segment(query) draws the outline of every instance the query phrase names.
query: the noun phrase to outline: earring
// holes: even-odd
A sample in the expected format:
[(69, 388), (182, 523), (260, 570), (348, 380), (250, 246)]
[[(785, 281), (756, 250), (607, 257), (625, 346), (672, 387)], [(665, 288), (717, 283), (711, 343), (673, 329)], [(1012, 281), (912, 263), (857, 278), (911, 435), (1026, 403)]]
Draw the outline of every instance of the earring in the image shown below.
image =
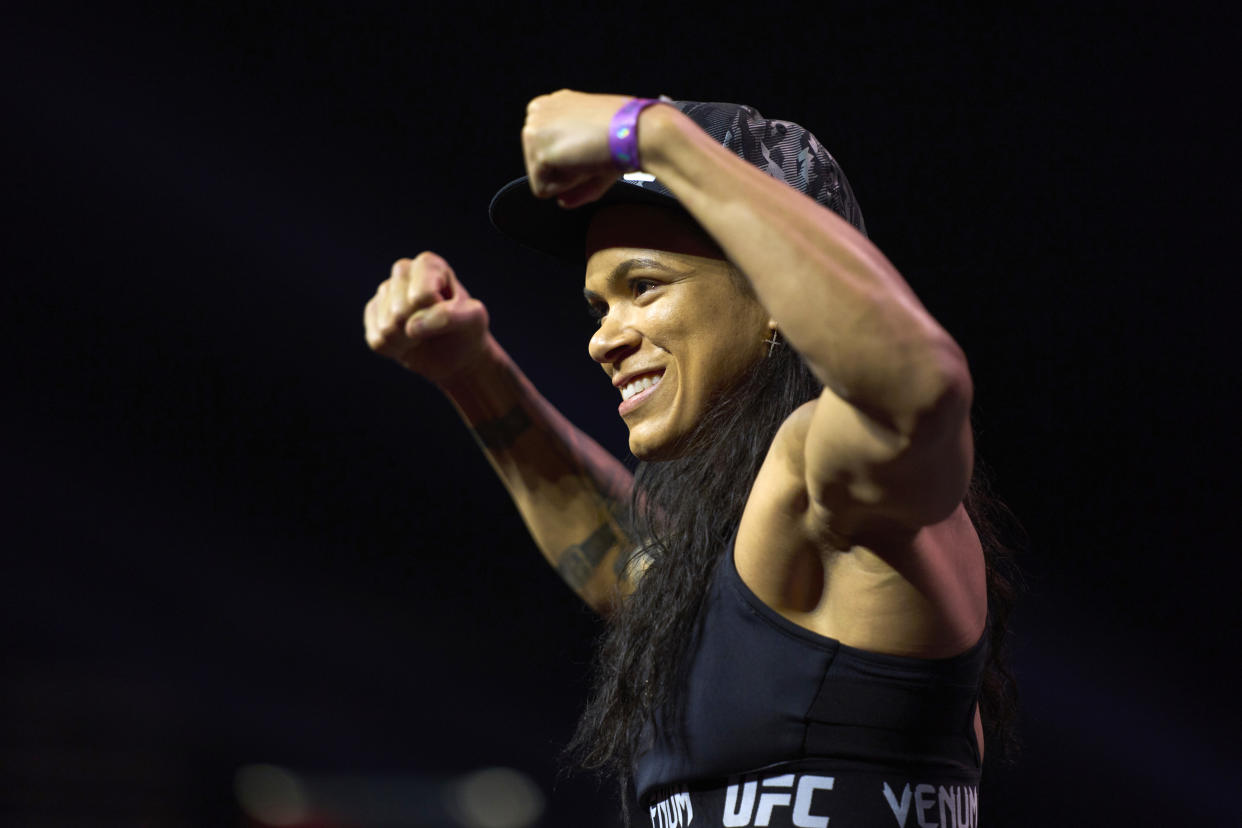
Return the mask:
[(772, 329), (770, 336), (772, 338), (763, 340), (763, 342), (769, 344), (768, 358), (772, 355), (776, 346), (781, 343), (778, 337), (778, 333), (776, 329)]

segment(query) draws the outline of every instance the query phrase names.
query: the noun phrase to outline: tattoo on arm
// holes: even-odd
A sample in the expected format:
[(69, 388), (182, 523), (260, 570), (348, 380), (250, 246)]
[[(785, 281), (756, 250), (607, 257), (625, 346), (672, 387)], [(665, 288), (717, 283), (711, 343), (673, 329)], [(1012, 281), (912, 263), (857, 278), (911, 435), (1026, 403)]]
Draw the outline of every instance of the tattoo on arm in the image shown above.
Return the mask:
[(510, 447), (520, 435), (530, 428), (533, 423), (522, 405), (516, 405), (508, 412), (497, 419), (472, 426), (473, 431), (484, 446), (494, 453), (500, 452)]
[(579, 544), (568, 547), (561, 555), (557, 563), (557, 570), (568, 584), (576, 590), (583, 589), (609, 550), (616, 545), (618, 538), (611, 525), (605, 523), (600, 526), (587, 538)]

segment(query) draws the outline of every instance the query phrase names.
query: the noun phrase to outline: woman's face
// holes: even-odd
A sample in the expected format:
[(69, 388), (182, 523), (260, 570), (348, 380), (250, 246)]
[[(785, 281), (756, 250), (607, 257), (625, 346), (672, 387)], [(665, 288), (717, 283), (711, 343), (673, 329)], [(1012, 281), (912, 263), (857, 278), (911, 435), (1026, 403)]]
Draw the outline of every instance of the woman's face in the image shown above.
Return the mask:
[(589, 354), (601, 365), (620, 395), (619, 413), (629, 429), (629, 447), (635, 456), (644, 460), (670, 459), (704, 414), (714, 394), (724, 390), (762, 355), (770, 329), (768, 316), (755, 297), (739, 281), (712, 240), (686, 216), (660, 207), (624, 205), (601, 208), (593, 219), (587, 235), (587, 262), (584, 293), (600, 324), (589, 344)]

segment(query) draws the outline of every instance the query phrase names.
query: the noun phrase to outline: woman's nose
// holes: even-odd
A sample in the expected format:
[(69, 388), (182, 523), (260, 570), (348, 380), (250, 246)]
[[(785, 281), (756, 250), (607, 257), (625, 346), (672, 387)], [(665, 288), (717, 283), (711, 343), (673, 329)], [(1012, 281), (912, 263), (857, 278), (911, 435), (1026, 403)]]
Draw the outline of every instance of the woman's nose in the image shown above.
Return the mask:
[(641, 336), (627, 320), (621, 318), (619, 314), (613, 312), (603, 318), (600, 325), (589, 341), (588, 350), (591, 358), (602, 364), (618, 362), (630, 353), (637, 350), (641, 344)]

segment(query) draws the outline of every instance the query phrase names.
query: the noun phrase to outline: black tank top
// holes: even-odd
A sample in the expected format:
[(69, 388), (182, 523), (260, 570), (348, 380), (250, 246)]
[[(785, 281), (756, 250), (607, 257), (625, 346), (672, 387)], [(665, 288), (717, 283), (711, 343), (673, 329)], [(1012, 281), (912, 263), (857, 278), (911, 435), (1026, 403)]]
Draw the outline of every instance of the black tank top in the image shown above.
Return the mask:
[(657, 714), (633, 769), (636, 791), (655, 828), (682, 826), (794, 826), (816, 828), (856, 826), (976, 826), (980, 759), (972, 725), (987, 651), (987, 632), (967, 651), (952, 658), (931, 660), (880, 654), (851, 647), (798, 626), (762, 602), (742, 581), (735, 566), (732, 542), (717, 566), (701, 615), (680, 701), (681, 717)]

